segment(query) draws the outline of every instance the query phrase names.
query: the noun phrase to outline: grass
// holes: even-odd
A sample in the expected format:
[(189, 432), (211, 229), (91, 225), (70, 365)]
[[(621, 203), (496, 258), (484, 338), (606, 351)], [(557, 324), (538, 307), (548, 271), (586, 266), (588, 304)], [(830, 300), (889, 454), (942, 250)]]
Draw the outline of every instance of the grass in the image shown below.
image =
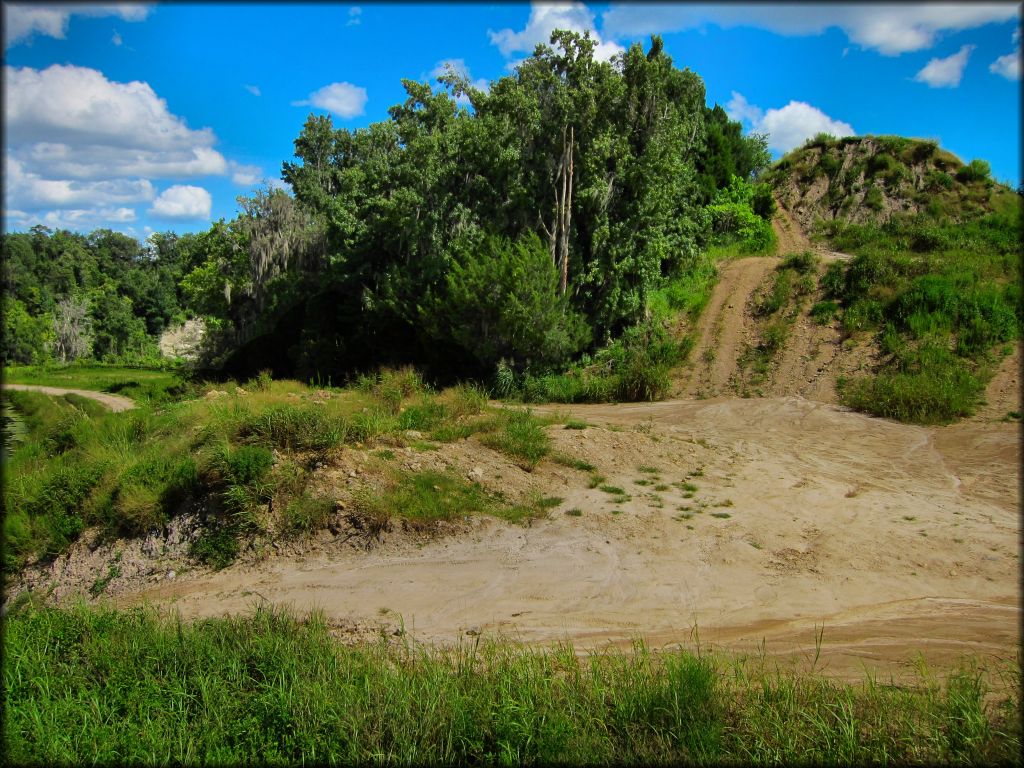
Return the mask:
[(533, 416), (528, 410), (510, 409), (502, 409), (495, 418), (490, 430), (482, 435), (481, 441), (484, 445), (499, 451), (514, 459), (524, 469), (531, 472), (550, 451), (550, 439), (543, 428), (543, 422)]
[(840, 391), (841, 402), (856, 409), (906, 422), (926, 424), (946, 423), (973, 414), (997, 360), (997, 350), (1020, 337), (1021, 307), (1019, 250), (1021, 227), (1019, 198), (1004, 209), (963, 221), (938, 221), (923, 215), (895, 217), (885, 225), (828, 224), (823, 231), (837, 249), (857, 254), (846, 266), (832, 265), (822, 282), (828, 298), (840, 306), (841, 324), (846, 333), (872, 332), (882, 353), (883, 363), (873, 375), (851, 379)]
[[(237, 556), (240, 540), (254, 534), (283, 538), (310, 533), (327, 524), (334, 500), (321, 497), (311, 484), (315, 468), (332, 463), (342, 449), (360, 451), (384, 460), (395, 460), (398, 448), (439, 450), (441, 441), (474, 437), (529, 470), (551, 453), (546, 422), (521, 409), (488, 409), (483, 390), (461, 385), (435, 394), (409, 368), (366, 377), (348, 390), (316, 390), (294, 381), (274, 381), (267, 375), (247, 383), (242, 394), (229, 382), (215, 387), (230, 394), (188, 400), (154, 396), (130, 412), (112, 413), (90, 400), (72, 395), (57, 397), (25, 392), (4, 392), (5, 423), (18, 424), (18, 434), (4, 445), (4, 570), (13, 573), (29, 561), (57, 557), (88, 527), (99, 527), (102, 536), (137, 536), (157, 530), (186, 509), (199, 509), (201, 528), (191, 547), (192, 556), (213, 568), (225, 567)], [(60, 384), (73, 388), (97, 387), (124, 374), (124, 369), (73, 367), (59, 370)], [(491, 504), (486, 509), (507, 518), (524, 519), (539, 512), (531, 500), (518, 504)], [(591, 463), (559, 455), (555, 460), (583, 471), (593, 471)], [(155, 370), (152, 380), (167, 383), (174, 374)], [(195, 383), (191, 392), (201, 396), (209, 387)], [(386, 465), (376, 462), (372, 474), (386, 473)], [(412, 437), (428, 431), (431, 440)]]
[(611, 650), (581, 657), (568, 643), (544, 650), (481, 638), (446, 649), (421, 646), (408, 639), (346, 646), (333, 639), (322, 614), (298, 617), (277, 609), (258, 609), (246, 615), (187, 623), (148, 609), (44, 608), (28, 603), (4, 617), (5, 748), (10, 764), (297, 763), (463, 764), (484, 762), (546, 764), (863, 764), (1020, 763), (1019, 685), (990, 700), (985, 694), (998, 673), (1019, 682), (1019, 668), (986, 672), (966, 662), (940, 680), (922, 667), (913, 685), (886, 685), (867, 676), (861, 684), (838, 683), (810, 672), (783, 672), (751, 659), (674, 651), (654, 652), (638, 640), (630, 652)]
[(30, 384), (100, 391), (126, 396), (138, 403), (158, 403), (178, 399), (193, 390), (185, 375), (172, 367), (163, 370), (148, 368), (134, 368), (94, 363), (84, 364), (73, 363), (68, 365), (16, 366), (5, 367), (3, 374), (6, 383)]

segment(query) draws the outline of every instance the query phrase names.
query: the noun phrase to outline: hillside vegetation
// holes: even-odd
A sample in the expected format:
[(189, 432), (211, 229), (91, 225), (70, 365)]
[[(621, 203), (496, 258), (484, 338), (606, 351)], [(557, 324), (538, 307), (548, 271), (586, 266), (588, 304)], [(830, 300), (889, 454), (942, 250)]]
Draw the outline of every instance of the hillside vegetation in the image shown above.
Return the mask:
[(1020, 335), (1020, 300), (1021, 196), (990, 178), (987, 164), (977, 159), (966, 165), (931, 142), (891, 137), (833, 138), (821, 135), (779, 161), (766, 174), (780, 202), (816, 240), (824, 241), (831, 249), (853, 255), (853, 260), (833, 262), (820, 278), (823, 300), (810, 309), (812, 315), (840, 325), (846, 338), (870, 335), (882, 362), (871, 374), (840, 381), (841, 401), (861, 411), (917, 423), (945, 423), (973, 413), (998, 362)]
[(976, 219), (1004, 207), (1007, 199), (1015, 197), (1012, 190), (991, 180), (989, 164), (978, 158), (966, 164), (933, 141), (894, 136), (871, 136), (835, 138), (820, 134), (779, 160), (764, 174), (764, 181), (772, 186), (780, 203), (791, 212), (805, 231), (812, 231), (819, 221), (841, 221), (854, 224), (883, 223), (900, 215), (923, 214), (932, 219), (958, 222)]

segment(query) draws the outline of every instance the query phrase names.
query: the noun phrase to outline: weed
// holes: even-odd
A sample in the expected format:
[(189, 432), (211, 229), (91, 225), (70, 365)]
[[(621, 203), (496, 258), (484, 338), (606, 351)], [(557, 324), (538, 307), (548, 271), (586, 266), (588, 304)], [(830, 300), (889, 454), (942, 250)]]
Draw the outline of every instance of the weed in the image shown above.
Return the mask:
[(606, 484), (600, 486), (600, 490), (608, 494), (613, 495), (621, 495), (625, 494), (625, 490), (620, 487)]
[(594, 465), (585, 460), (573, 457), (561, 452), (555, 452), (551, 454), (552, 460), (556, 463), (574, 469), (587, 472), (591, 472), (597, 468)]
[(588, 484), (588, 488), (592, 489), (597, 488), (606, 480), (604, 475), (594, 473), (589, 479)]
[(722, 512), (715, 512), (711, 513), (712, 518), (713, 517), (724, 519), (729, 518), (732, 516), (728, 513)]
[(586, 422), (581, 420), (571, 419), (564, 424), (564, 429), (579, 430), (587, 429), (590, 425)]
[(578, 508), (571, 508), (565, 512), (566, 515), (576, 517), (582, 516), (582, 511)]

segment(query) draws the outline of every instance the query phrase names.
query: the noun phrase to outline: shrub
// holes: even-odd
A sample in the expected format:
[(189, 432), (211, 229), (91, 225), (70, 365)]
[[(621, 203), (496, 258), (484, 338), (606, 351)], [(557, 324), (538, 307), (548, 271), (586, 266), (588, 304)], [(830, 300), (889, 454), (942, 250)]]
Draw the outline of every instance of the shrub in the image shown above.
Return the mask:
[(305, 533), (321, 529), (327, 524), (334, 507), (334, 503), (329, 497), (314, 495), (304, 492), (289, 501), (284, 511), (283, 520), (285, 530), (294, 533)]
[(973, 159), (967, 164), (961, 167), (956, 173), (956, 179), (962, 183), (966, 184), (976, 182), (990, 181), (991, 171), (990, 166), (987, 161), (980, 159)]

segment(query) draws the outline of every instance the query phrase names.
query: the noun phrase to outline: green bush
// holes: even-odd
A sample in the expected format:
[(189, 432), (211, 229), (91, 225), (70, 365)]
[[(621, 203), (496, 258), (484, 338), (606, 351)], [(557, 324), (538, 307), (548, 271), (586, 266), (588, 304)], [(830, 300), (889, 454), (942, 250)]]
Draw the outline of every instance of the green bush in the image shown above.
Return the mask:
[(980, 159), (973, 159), (967, 164), (961, 167), (956, 173), (956, 179), (962, 183), (966, 184), (971, 183), (989, 181), (991, 174), (991, 168), (987, 161)]

